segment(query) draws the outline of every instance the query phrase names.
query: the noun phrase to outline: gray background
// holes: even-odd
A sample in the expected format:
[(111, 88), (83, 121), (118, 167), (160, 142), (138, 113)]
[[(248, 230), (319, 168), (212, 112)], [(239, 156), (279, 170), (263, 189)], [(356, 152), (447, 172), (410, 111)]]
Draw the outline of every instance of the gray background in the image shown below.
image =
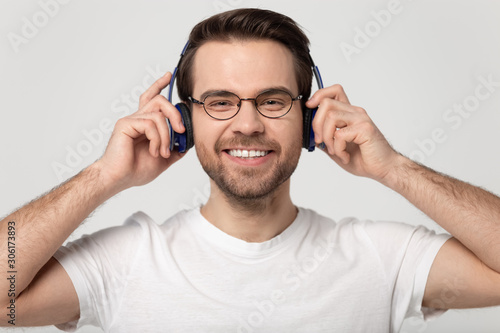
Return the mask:
[[(392, 1), (254, 1), (250, 0), (170, 1), (27, 1), (3, 0), (0, 4), (0, 100), (2, 105), (0, 123), (0, 215), (4, 215), (70, 177), (99, 157), (105, 148), (112, 126), (117, 119), (136, 110), (138, 96), (153, 80), (174, 67), (191, 28), (198, 21), (223, 10), (240, 7), (257, 7), (277, 10), (290, 16), (303, 26), (311, 40), (311, 52), (322, 73), (326, 85), (342, 83), (352, 104), (365, 108), (377, 125), (397, 150), (421, 161), (431, 167), (499, 194), (500, 188), (498, 144), (500, 140), (500, 87), (493, 87), (489, 95), (479, 100), (474, 97), (481, 76), (500, 83), (500, 4), (496, 1), (400, 1), (398, 13), (382, 26), (376, 20), (374, 14), (387, 9)], [(292, 182), (292, 197), (297, 205), (309, 207), (337, 220), (346, 216), (421, 224), (440, 232), (439, 227), (405, 200), (378, 183), (346, 174), (322, 152), (304, 153)], [(207, 177), (201, 169), (195, 155), (193, 151), (150, 185), (130, 189), (111, 199), (72, 235), (72, 239), (105, 227), (121, 224), (127, 216), (138, 210), (145, 211), (159, 223), (181, 209), (194, 207), (205, 201), (209, 190)], [(407, 321), (402, 332), (500, 332), (500, 308), (449, 311), (433, 322)], [(371, 41), (348, 59), (341, 50), (341, 45), (355, 45), (356, 30), (369, 31)], [(464, 104), (472, 111), (464, 116), (449, 113), (454, 104)], [(54, 332), (56, 328), (42, 328), (34, 332)], [(90, 326), (81, 332), (98, 331)], [(433, 131), (438, 133), (432, 144)]]

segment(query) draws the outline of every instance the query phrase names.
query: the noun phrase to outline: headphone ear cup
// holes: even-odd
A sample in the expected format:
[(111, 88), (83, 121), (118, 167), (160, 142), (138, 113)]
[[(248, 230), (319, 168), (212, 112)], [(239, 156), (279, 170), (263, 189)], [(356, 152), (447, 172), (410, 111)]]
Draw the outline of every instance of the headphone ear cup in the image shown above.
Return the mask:
[(185, 103), (179, 103), (175, 105), (177, 109), (181, 115), (182, 121), (185, 128), (185, 133), (174, 133), (174, 140), (173, 140), (177, 147), (177, 150), (182, 153), (188, 150), (194, 146), (193, 130), (192, 125), (191, 112), (189, 108)]
[(315, 146), (314, 133), (312, 126), (312, 122), (314, 118), (317, 108), (313, 109), (304, 108), (303, 119), (303, 148), (305, 148), (310, 152), (311, 152), (315, 150)]

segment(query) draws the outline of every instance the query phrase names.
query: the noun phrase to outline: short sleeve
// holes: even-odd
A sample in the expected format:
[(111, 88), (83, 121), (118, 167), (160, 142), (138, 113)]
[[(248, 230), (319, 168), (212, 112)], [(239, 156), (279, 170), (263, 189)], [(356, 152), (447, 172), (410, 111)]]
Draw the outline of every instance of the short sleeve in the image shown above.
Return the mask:
[(72, 281), (78, 296), (80, 308), (80, 318), (76, 321), (55, 326), (60, 329), (71, 332), (85, 325), (91, 325), (99, 327), (105, 330), (113, 321), (113, 316), (120, 305), (120, 299), (127, 282), (128, 273), (133, 266), (138, 250), (141, 245), (145, 232), (138, 221), (151, 219), (145, 214), (140, 211), (128, 218), (123, 225), (104, 229), (90, 235), (84, 235), (79, 239), (59, 248), (54, 257), (66, 271)]
[(436, 256), (441, 247), (452, 235), (446, 234), (438, 234), (422, 226), (414, 226), (406, 224), (393, 222), (364, 222), (367, 234), (379, 255), (380, 261), (386, 274), (387, 280), (393, 290), (391, 323), (392, 331), (398, 332), (405, 318), (414, 317), (425, 319), (439, 315), (445, 311), (425, 308), (421, 307), (429, 272)]

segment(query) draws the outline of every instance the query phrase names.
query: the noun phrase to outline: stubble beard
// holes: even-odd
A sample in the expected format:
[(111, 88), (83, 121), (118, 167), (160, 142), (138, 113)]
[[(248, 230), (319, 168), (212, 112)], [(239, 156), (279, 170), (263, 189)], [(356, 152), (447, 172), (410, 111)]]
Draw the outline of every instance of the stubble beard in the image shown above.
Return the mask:
[[(223, 140), (219, 139), (216, 143), (211, 153), (207, 147), (197, 142), (196, 149), (202, 167), (223, 194), (230, 205), (234, 208), (247, 211), (262, 211), (269, 202), (269, 200), (280, 186), (287, 181), (296, 169), (301, 152), (301, 141), (296, 141), (292, 142), (284, 149), (275, 141), (265, 139), (261, 137), (238, 136), (230, 140)], [(276, 163), (267, 170), (257, 167), (248, 167), (238, 166), (230, 169), (227, 165), (223, 163), (220, 157), (224, 153), (220, 147), (235, 146), (251, 146), (254, 145), (266, 147), (272, 150), (278, 157)]]

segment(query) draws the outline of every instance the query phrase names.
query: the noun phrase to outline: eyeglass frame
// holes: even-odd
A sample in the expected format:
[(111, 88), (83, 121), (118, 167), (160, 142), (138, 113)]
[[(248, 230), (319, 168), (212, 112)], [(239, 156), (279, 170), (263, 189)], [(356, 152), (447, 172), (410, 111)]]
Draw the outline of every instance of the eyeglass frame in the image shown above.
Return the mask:
[[(268, 89), (261, 92), (254, 98), (241, 98), (236, 94), (232, 92), (223, 90), (214, 91), (209, 94), (201, 101), (195, 99), (191, 96), (188, 96), (188, 100), (195, 104), (202, 105), (205, 112), (212, 118), (218, 120), (228, 120), (233, 118), (240, 112), (241, 108), (242, 101), (254, 101), (254, 105), (259, 114), (269, 119), (277, 119), (283, 117), (290, 112), (293, 106), (293, 102), (302, 99), (303, 95), (299, 94), (295, 99), (288, 91), (280, 89)], [(240, 100), (238, 104), (238, 109), (235, 114), (228, 118), (217, 118), (212, 115), (206, 110), (205, 103), (206, 99), (212, 95), (217, 93), (229, 93), (235, 96)], [(290, 106), (288, 110), (283, 114), (279, 116), (274, 117), (268, 116), (262, 113), (258, 108), (257, 102), (257, 98), (261, 95), (272, 91), (277, 91), (285, 93), (290, 96), (291, 100)]]

